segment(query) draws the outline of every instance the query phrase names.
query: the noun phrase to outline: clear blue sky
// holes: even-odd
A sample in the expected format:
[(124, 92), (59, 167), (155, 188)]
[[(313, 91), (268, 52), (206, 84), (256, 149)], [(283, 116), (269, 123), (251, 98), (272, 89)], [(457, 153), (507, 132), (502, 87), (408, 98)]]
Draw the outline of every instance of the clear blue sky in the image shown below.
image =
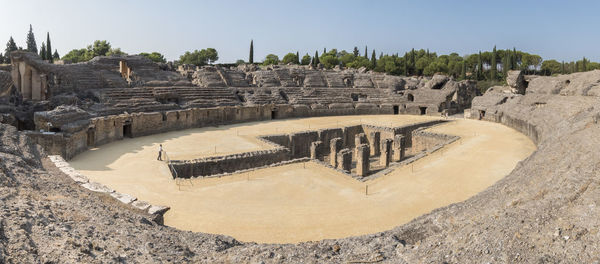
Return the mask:
[(130, 54), (157, 51), (163, 53), (171, 61), (186, 51), (211, 47), (218, 49), (221, 63), (234, 62), (238, 59), (248, 60), (249, 39), (254, 39), (256, 61), (271, 53), (282, 56), (289, 51), (313, 54), (317, 50), (336, 48), (350, 51), (357, 45), (362, 54), (365, 45), (379, 53), (402, 53), (413, 48), (426, 48), (439, 53), (457, 52), (462, 55), (490, 49), (495, 45), (500, 49), (515, 48), (540, 55), (545, 59), (572, 60), (585, 56), (594, 61), (600, 61), (600, 19), (598, 15), (600, 1), (510, 0), (496, 1), (470, 0), (404, 1), (313, 0), (301, 1), (272, 0), (206, 1), (105, 0), (101, 1), (61, 0), (0, 0), (2, 22), (0, 28), (0, 51), (12, 34), (19, 46), (25, 46), (25, 39), (29, 24), (33, 25), (38, 46), (45, 40), (45, 32), (50, 32), (53, 47), (62, 55), (72, 49), (85, 47), (97, 39), (102, 39)]

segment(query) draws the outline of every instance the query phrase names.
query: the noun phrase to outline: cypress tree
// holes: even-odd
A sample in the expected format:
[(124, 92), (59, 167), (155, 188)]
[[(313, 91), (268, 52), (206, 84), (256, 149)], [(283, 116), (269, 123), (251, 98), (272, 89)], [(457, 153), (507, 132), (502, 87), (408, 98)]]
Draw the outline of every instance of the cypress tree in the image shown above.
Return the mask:
[(47, 34), (46, 47), (46, 51), (47, 61), (48, 59), (50, 63), (53, 63), (52, 50), (51, 45), (51, 41), (49, 35), (49, 31)]
[(414, 47), (411, 51), (411, 69), (414, 69), (412, 70), (416, 69), (416, 63), (415, 52)]
[(585, 71), (583, 72), (587, 71), (586, 59), (587, 58), (583, 57), (582, 64), (582, 71)]
[(0, 51), (0, 64), (3, 64), (5, 60), (5, 59), (2, 53)]
[(515, 47), (513, 47), (512, 58), (512, 63), (511, 68), (512, 70), (516, 70), (518, 67), (517, 56), (517, 52)]
[(313, 61), (314, 61), (314, 65), (312, 66), (318, 66), (319, 62), (320, 64), (319, 58), (318, 51), (315, 51), (315, 55)]
[(251, 41), (249, 55), (249, 63), (252, 64), (254, 63), (253, 56), (254, 56), (253, 41), (252, 39)]
[(371, 63), (373, 70), (376, 66), (376, 53), (374, 49), (371, 56)]
[(6, 45), (6, 48), (4, 53), (5, 59), (5, 60), (9, 61), (10, 59), (10, 55), (12, 51), (14, 51), (18, 50), (17, 46), (14, 40), (11, 35)]
[(383, 53), (381, 51), (379, 58), (380, 60), (383, 56)]
[(490, 72), (490, 79), (492, 80), (496, 80), (497, 74), (497, 60), (496, 47), (495, 45), (492, 53)]
[(42, 59), (43, 60), (47, 60), (46, 50), (46, 46), (44, 42), (43, 41), (40, 49), (40, 54), (39, 54)]
[(299, 66), (300, 62), (299, 53), (297, 50), (296, 57), (296, 64), (298, 64)]
[(358, 48), (355, 46), (353, 52), (354, 56), (357, 57), (360, 55), (359, 52)]
[(512, 68), (513, 62), (513, 56), (510, 50), (509, 49), (506, 51), (506, 55), (507, 62), (506, 60), (507, 66), (506, 64), (507, 71), (514, 69)]
[(323, 53), (324, 54), (328, 53), (327, 52), (325, 47)]
[(405, 52), (404, 59), (404, 74), (407, 76), (409, 76), (408, 62), (409, 62), (408, 58), (408, 54), (409, 53)]
[(56, 51), (58, 50), (55, 50), (53, 56), (52, 54), (53, 60), (60, 60), (60, 57), (58, 52)]
[(367, 60), (368, 58), (367, 45), (366, 47), (365, 45), (365, 51), (364, 56)]
[(563, 60), (561, 63), (561, 74), (564, 74), (565, 72), (565, 64)]
[(462, 64), (461, 71), (461, 79), (466, 79), (466, 64), (464, 61), (460, 63)]
[(478, 60), (477, 78), (479, 80), (481, 77), (483, 73), (483, 62), (481, 56), (481, 51), (479, 51)]
[(34, 34), (32, 31), (32, 27), (30, 23), (30, 29), (27, 35), (27, 41), (26, 39), (27, 46), (27, 50), (34, 53), (38, 53), (37, 45), (35, 39)]

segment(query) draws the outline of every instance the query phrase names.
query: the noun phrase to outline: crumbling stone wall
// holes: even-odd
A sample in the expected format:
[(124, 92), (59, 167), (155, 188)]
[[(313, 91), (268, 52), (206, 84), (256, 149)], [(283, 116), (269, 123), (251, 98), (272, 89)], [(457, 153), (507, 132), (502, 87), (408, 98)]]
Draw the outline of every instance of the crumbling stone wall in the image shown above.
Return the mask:
[(177, 177), (182, 178), (200, 177), (228, 173), (260, 167), (286, 161), (290, 159), (290, 154), (289, 149), (281, 147), (279, 148), (235, 154), (225, 156), (204, 158), (186, 161), (176, 160), (172, 160), (169, 164), (176, 172)]

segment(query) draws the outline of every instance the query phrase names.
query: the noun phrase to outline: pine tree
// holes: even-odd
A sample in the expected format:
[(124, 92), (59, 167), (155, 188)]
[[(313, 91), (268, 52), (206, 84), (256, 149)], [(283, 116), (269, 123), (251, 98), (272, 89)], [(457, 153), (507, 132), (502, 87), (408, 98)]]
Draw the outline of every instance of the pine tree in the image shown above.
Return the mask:
[(53, 61), (61, 60), (60, 59), (60, 57), (58, 52), (56, 51), (58, 50), (55, 50), (52, 56), (53, 57)]
[(481, 55), (481, 51), (479, 51), (478, 59), (478, 63), (477, 76), (476, 76), (478, 80), (480, 79), (483, 73), (483, 63)]
[(53, 63), (52, 50), (50, 37), (48, 31), (47, 35), (46, 46), (46, 59), (51, 63)]
[(296, 57), (296, 64), (300, 65), (300, 60), (299, 53), (297, 50)]
[(39, 54), (42, 59), (43, 60), (47, 60), (46, 51), (46, 46), (44, 42), (43, 41), (40, 49), (40, 54)]
[(27, 50), (34, 53), (38, 53), (37, 45), (35, 39), (34, 34), (32, 31), (32, 27), (30, 24), (30, 29), (27, 35), (27, 41), (26, 39), (27, 46)]
[(368, 58), (368, 53), (367, 46), (365, 46), (365, 51), (364, 56), (367, 60)]
[(11, 35), (11, 37), (9, 39), (8, 43), (7, 41), (5, 52), (4, 51), (5, 60), (8, 61), (10, 60), (10, 55), (12, 51), (14, 51), (18, 50), (18, 48), (14, 40)]
[(371, 65), (374, 70), (376, 66), (376, 54), (375, 50), (372, 51), (371, 60)]
[(319, 58), (318, 51), (315, 51), (314, 61), (314, 65), (312, 66), (318, 66), (319, 62), (320, 64)]
[(249, 55), (249, 63), (252, 64), (254, 63), (253, 56), (254, 56), (253, 41), (252, 39), (251, 41)]
[(496, 47), (495, 45), (492, 54), (490, 69), (490, 79), (492, 80), (496, 80), (497, 74), (497, 56)]
[(353, 52), (354, 56), (357, 57), (360, 55), (359, 52), (358, 48), (355, 46)]

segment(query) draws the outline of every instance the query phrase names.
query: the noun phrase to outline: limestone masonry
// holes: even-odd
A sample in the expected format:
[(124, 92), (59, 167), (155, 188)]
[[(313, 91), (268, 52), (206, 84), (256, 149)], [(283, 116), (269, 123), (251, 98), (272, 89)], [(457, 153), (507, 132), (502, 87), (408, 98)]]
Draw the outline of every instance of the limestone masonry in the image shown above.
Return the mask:
[[(430, 77), (401, 77), (349, 69), (323, 70), (300, 66), (277, 66), (261, 67), (250, 65), (228, 68), (216, 66), (196, 67), (153, 63), (141, 56), (97, 57), (86, 63), (55, 65), (43, 61), (35, 54), (15, 50), (11, 55), (11, 64), (0, 66), (0, 213), (0, 263), (88, 263), (121, 262), (160, 263), (165, 262), (244, 263), (594, 263), (600, 260), (599, 160), (600, 142), (600, 70), (551, 77), (527, 76), (517, 70), (509, 72), (506, 86), (495, 86), (480, 96), (474, 82), (460, 81), (441, 75)], [(484, 191), (462, 202), (436, 209), (405, 224), (383, 232), (361, 236), (293, 244), (267, 244), (245, 243), (226, 236), (184, 231), (161, 225), (160, 217), (168, 208), (150, 204), (88, 180), (68, 166), (65, 161), (91, 148), (122, 139), (198, 127), (297, 117), (373, 114), (443, 115), (461, 113), (466, 118), (501, 123), (526, 135), (537, 145), (537, 151), (518, 164), (511, 173)], [(399, 127), (363, 125), (260, 136), (272, 149), (185, 161), (172, 161), (171, 169), (186, 178), (226, 174), (284, 162), (313, 159), (360, 180), (372, 178), (395, 166), (401, 166), (457, 140), (455, 136), (428, 132), (423, 129), (436, 124), (415, 124)]]

